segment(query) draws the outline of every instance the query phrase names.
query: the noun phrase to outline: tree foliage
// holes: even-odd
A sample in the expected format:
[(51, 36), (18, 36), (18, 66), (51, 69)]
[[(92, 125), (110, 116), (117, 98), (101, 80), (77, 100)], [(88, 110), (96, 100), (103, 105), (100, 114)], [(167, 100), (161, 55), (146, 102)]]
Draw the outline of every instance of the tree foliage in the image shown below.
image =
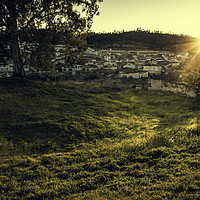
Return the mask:
[(53, 45), (51, 43), (47, 43), (43, 42), (39, 44), (38, 44), (36, 48), (32, 51), (30, 58), (30, 66), (35, 68), (36, 70), (40, 71), (44, 70), (46, 71), (51, 70), (52, 67), (53, 69), (53, 65), (52, 61), (55, 57), (55, 53)]
[(198, 51), (197, 53), (191, 56), (187, 59), (186, 59), (182, 65), (187, 67), (183, 70), (182, 74), (183, 72), (183, 82), (184, 82), (191, 85), (195, 86), (199, 85), (200, 81), (200, 54)]
[[(98, 14), (98, 8), (99, 4), (103, 0), (0, 0), (0, 31), (1, 35), (5, 35), (7, 45), (10, 44), (10, 52), (14, 65), (14, 76), (24, 76), (22, 57), (20, 47), (20, 41), (24, 35), (31, 37), (32, 30), (41, 29), (52, 30), (56, 33), (63, 33), (63, 37), (64, 41), (68, 43), (68, 45), (71, 38), (85, 39), (80, 35), (87, 34), (91, 28), (93, 16)], [(1, 38), (1, 46), (5, 46), (2, 41), (4, 41)], [(68, 40), (66, 40), (66, 35), (68, 35)]]

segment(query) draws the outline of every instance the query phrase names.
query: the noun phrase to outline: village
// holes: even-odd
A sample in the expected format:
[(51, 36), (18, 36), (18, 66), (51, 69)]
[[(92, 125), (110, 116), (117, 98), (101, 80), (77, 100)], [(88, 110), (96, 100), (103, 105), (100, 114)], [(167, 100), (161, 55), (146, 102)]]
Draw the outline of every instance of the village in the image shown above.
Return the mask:
[[(74, 81), (95, 83), (104, 84), (112, 86), (129, 87), (136, 89), (162, 90), (167, 91), (171, 91), (185, 94), (192, 97), (196, 96), (195, 92), (192, 88), (177, 84), (167, 83), (162, 79), (163, 75), (168, 74), (171, 69), (180, 66), (183, 61), (189, 57), (189, 52), (182, 55), (177, 55), (168, 51), (140, 50), (116, 50), (112, 49), (102, 50), (96, 50), (88, 47), (84, 55), (85, 64), (75, 64), (72, 66), (66, 66), (65, 62), (64, 47), (63, 45), (55, 45), (55, 57), (52, 61), (57, 69), (53, 76), (49, 77), (45, 71), (38, 71), (29, 65), (29, 61), (26, 57), (24, 68), (27, 76), (34, 76), (35, 74), (48, 80), (52, 79), (63, 81)], [(6, 63), (0, 63), (0, 76), (11, 76), (13, 71), (13, 65), (11, 60)], [(22, 50), (27, 54), (29, 59), (30, 50), (33, 47), (30, 45), (25, 49), (22, 44)]]

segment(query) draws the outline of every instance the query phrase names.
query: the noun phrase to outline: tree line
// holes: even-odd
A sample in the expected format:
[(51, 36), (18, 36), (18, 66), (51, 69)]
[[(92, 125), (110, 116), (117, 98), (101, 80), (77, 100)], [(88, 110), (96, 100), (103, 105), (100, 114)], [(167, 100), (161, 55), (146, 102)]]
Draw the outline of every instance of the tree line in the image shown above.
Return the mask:
[(146, 30), (139, 28), (135, 29), (137, 30), (129, 31), (116, 31), (108, 33), (96, 33), (89, 37), (87, 39), (88, 44), (94, 46), (98, 47), (108, 45), (106, 46), (113, 47), (117, 46), (122, 48), (128, 44), (129, 44), (129, 48), (133, 47), (135, 45), (139, 44), (139, 43), (149, 49), (160, 50), (166, 50), (176, 52), (184, 51), (187, 48), (188, 44), (195, 42), (198, 39), (193, 37), (186, 35), (170, 33), (163, 33), (159, 31), (154, 31)]

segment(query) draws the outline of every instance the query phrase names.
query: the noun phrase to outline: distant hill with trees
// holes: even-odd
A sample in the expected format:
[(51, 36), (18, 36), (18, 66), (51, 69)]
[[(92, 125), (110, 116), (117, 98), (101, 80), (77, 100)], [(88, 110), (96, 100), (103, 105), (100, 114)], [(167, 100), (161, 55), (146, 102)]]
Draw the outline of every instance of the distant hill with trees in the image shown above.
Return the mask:
[(179, 52), (189, 48), (189, 44), (196, 42), (198, 39), (191, 36), (179, 34), (169, 33), (163, 33), (159, 31), (154, 31), (146, 30), (139, 28), (135, 29), (137, 30), (131, 31), (115, 31), (111, 33), (96, 33), (91, 36), (87, 38), (87, 41), (88, 45), (93, 47), (100, 48), (105, 47), (112, 48), (133, 49), (146, 49), (163, 50), (167, 50), (175, 52)]

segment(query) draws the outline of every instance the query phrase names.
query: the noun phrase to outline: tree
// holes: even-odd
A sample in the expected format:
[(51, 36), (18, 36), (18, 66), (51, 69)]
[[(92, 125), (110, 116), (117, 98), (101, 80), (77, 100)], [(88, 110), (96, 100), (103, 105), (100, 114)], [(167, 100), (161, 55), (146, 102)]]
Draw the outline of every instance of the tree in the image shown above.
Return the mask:
[(21, 77), (25, 76), (23, 65), (22, 55), (20, 47), (20, 40), (22, 39), (22, 35), (29, 35), (31, 30), (40, 29), (52, 30), (56, 33), (61, 33), (71, 35), (73, 38), (77, 36), (80, 40), (80, 35), (88, 33), (91, 27), (92, 23), (93, 16), (98, 14), (99, 3), (104, 0), (0, 0), (0, 35), (6, 35), (6, 39), (7, 45), (5, 46), (10, 46), (9, 52), (13, 61), (14, 72), (14, 76)]
[(44, 71), (42, 70), (48, 71), (52, 69), (53, 67), (53, 65), (52, 60), (55, 59), (55, 53), (53, 45), (45, 40), (44, 41), (39, 43), (32, 51), (31, 55), (30, 56), (30, 66), (35, 68), (35, 69), (39, 71)]
[(200, 80), (200, 54), (197, 50), (197, 53), (196, 53), (185, 60), (183, 64), (181, 65), (186, 66), (186, 67), (182, 73), (183, 73), (183, 79), (182, 81), (186, 83), (195, 87), (197, 87), (198, 84), (199, 86)]

